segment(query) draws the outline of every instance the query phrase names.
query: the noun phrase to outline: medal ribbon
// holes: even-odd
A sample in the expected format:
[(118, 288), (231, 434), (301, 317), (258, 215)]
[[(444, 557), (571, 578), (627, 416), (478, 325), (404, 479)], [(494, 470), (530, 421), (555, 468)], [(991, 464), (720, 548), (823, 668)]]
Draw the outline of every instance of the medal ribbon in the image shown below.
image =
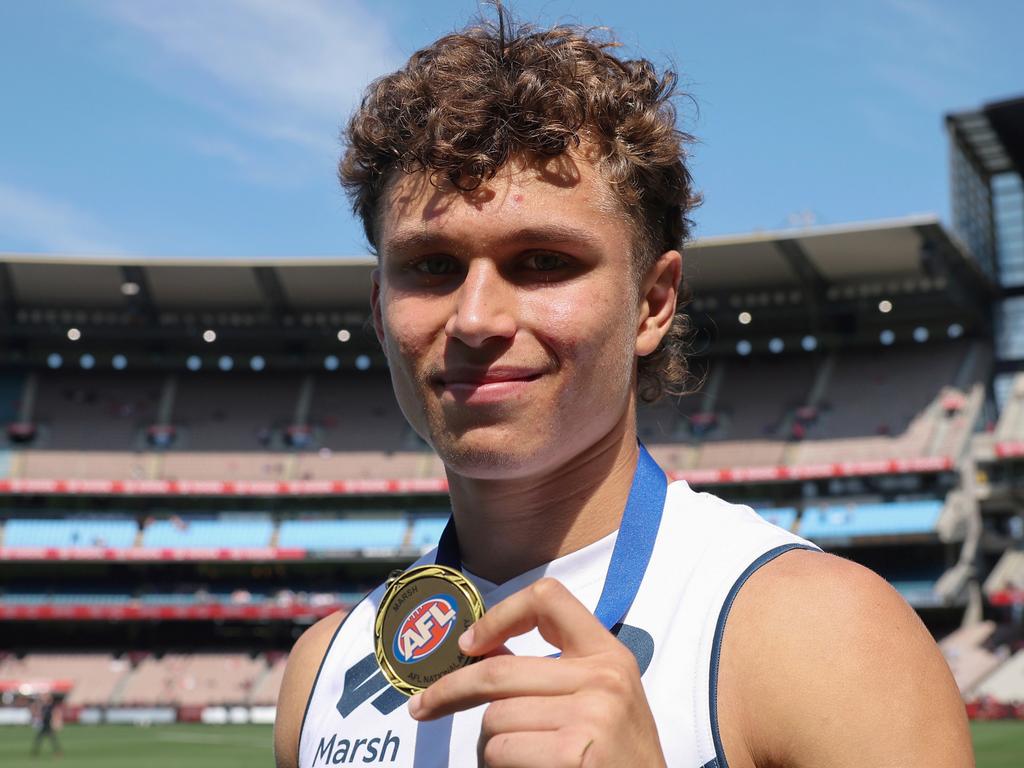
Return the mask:
[[(610, 630), (624, 618), (635, 598), (651, 558), (661, 519), (667, 492), (667, 478), (643, 445), (638, 443), (639, 456), (626, 506), (624, 511), (602, 591), (594, 614), (606, 629)], [(450, 518), (442, 534), (437, 548), (436, 563), (460, 570), (461, 560), (454, 519)]]

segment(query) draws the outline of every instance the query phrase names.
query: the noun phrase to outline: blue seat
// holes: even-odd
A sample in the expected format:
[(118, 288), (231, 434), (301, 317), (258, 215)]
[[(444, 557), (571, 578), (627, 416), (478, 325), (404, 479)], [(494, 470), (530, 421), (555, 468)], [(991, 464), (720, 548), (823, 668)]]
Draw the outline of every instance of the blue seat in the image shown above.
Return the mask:
[(763, 518), (777, 526), (786, 530), (792, 530), (797, 516), (796, 508), (761, 508), (754, 510)]
[(313, 550), (397, 549), (402, 546), (408, 526), (405, 518), (356, 518), (313, 520), (288, 520), (281, 523), (279, 535), (279, 546), (303, 548)]
[(5, 527), (4, 544), (9, 547), (57, 547), (61, 548), (94, 547), (128, 548), (133, 545), (138, 528), (133, 519), (21, 519), (15, 518), (8, 521)]
[(418, 517), (413, 520), (410, 546), (421, 549), (433, 547), (437, 545), (448, 518), (444, 517)]
[(182, 518), (178, 520), (158, 520), (149, 524), (144, 531), (142, 546), (147, 547), (174, 548), (255, 548), (269, 546), (273, 530), (273, 524), (270, 518), (255, 518), (246, 517), (238, 519), (225, 516), (217, 518)]
[(812, 507), (805, 510), (801, 519), (799, 533), (806, 538), (815, 539), (892, 536), (898, 536), (934, 533), (944, 502), (937, 500), (855, 504)]

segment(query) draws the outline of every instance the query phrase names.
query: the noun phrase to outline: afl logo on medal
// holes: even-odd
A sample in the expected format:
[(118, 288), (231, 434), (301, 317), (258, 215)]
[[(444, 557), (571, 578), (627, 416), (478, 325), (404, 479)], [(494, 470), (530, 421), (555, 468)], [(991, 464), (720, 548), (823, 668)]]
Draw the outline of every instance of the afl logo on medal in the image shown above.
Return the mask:
[(383, 674), (396, 689), (410, 696), (422, 690), (447, 673), (473, 662), (475, 658), (464, 656), (458, 648), (458, 637), (484, 614), (483, 601), (475, 586), (456, 570), (441, 565), (427, 565), (407, 570), (388, 585), (378, 609), (375, 624), (375, 655)]

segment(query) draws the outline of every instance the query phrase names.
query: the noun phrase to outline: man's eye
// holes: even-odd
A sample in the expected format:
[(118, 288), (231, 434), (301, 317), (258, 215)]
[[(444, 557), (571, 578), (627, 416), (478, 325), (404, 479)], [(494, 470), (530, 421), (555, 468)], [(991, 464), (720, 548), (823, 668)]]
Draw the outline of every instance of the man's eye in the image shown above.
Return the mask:
[(557, 253), (540, 252), (530, 255), (526, 261), (526, 267), (539, 271), (554, 271), (568, 266), (568, 260), (563, 256)]
[(458, 264), (452, 257), (440, 256), (429, 256), (419, 260), (413, 265), (414, 269), (421, 273), (432, 276), (438, 276), (452, 274), (458, 271)]

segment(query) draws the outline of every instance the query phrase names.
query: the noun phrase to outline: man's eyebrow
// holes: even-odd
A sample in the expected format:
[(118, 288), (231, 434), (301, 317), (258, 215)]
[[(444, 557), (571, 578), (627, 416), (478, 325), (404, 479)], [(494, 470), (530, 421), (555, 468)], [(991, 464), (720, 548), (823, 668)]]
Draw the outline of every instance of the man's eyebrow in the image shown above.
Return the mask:
[[(503, 245), (518, 242), (533, 244), (577, 243), (586, 246), (597, 247), (602, 240), (588, 229), (570, 225), (553, 223), (521, 227), (498, 235), (494, 238), (497, 243)], [(421, 230), (400, 231), (384, 240), (382, 251), (399, 252), (439, 248), (456, 251), (465, 249), (466, 243), (452, 237), (442, 230), (430, 232)]]

